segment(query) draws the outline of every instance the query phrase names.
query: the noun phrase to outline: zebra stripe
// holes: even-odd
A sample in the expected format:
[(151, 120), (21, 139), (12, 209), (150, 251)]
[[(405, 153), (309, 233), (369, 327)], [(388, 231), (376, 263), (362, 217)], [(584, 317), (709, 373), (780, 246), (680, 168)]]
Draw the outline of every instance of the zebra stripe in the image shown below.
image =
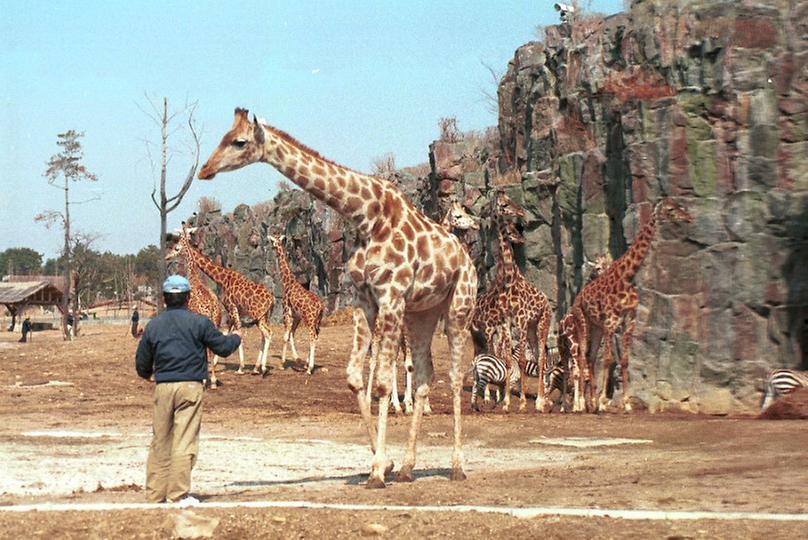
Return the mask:
[[(471, 398), (471, 404), (473, 409), (478, 410), (477, 403), (477, 397), (484, 394), (489, 384), (497, 385), (498, 389), (497, 402), (501, 399), (501, 395), (500, 389), (504, 389), (507, 372), (507, 368), (504, 361), (494, 355), (486, 353), (478, 354), (473, 360), (471, 369), (473, 376), (474, 383)], [(511, 385), (514, 386), (520, 380), (520, 373), (517, 365), (514, 363), (514, 368), (511, 373)], [(488, 400), (487, 392), (484, 399)]]
[[(477, 397), (485, 393), (485, 400), (488, 401), (487, 386), (491, 384), (497, 386), (497, 403), (502, 399), (500, 393), (504, 388), (505, 379), (507, 372), (505, 362), (496, 356), (488, 353), (483, 353), (478, 355), (473, 359), (470, 371), (473, 375), (474, 379), (471, 401), (472, 407), (477, 409), (476, 404)], [(554, 389), (559, 389), (563, 401), (565, 379), (569, 384), (569, 380), (561, 363), (561, 359), (557, 348), (551, 348), (547, 350), (545, 367), (545, 392), (549, 393)], [(529, 377), (537, 378), (539, 374), (539, 363), (533, 359), (526, 360), (524, 374)], [(518, 363), (514, 362), (509, 384), (514, 387), (519, 383), (522, 373), (519, 368)], [(512, 358), (518, 358), (521, 344), (517, 342), (512, 348)], [(531, 351), (528, 344), (525, 357), (531, 358)]]
[(808, 372), (785, 369), (777, 369), (769, 372), (766, 384), (766, 391), (761, 409), (767, 408), (776, 399), (792, 392), (800, 388), (808, 387)]

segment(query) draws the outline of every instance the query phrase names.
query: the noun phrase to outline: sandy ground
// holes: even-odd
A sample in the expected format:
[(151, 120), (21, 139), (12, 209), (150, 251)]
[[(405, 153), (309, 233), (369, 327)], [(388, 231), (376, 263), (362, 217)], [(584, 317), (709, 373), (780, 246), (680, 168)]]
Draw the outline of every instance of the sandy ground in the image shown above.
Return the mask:
[[(196, 514), (219, 519), (216, 537), (353, 537), (358, 534), (453, 537), (475, 534), (540, 535), (555, 537), (794, 537), (808, 529), (806, 522), (754, 520), (756, 513), (775, 513), (805, 518), (808, 477), (805, 420), (763, 421), (748, 417), (713, 417), (664, 414), (539, 415), (534, 412), (504, 414), (497, 410), (474, 414), (470, 411), (468, 385), (463, 393), (466, 482), (449, 482), (451, 420), (445, 339), (435, 337), (436, 375), (431, 399), (435, 413), (423, 422), (415, 483), (389, 483), (386, 490), (366, 490), (363, 486), (370, 464), (370, 452), (353, 397), (345, 384), (344, 367), (350, 346), (351, 328), (341, 325), (323, 328), (314, 375), (278, 368), (281, 330), (277, 327), (270, 352), (273, 369), (267, 378), (235, 374), (237, 358), (228, 358), (220, 375), (224, 386), (206, 394), (201, 450), (194, 476), (194, 494), (210, 505), (234, 502), (297, 501), (374, 505), (363, 509), (230, 508), (202, 507), (193, 510)], [(0, 537), (171, 537), (180, 511), (174, 508), (52, 512), (8, 512), (9, 506), (50, 502), (119, 504), (143, 502), (144, 463), (150, 434), (151, 384), (134, 375), (133, 358), (136, 342), (123, 326), (86, 325), (83, 336), (71, 343), (62, 342), (56, 332), (37, 333), (32, 344), (16, 344), (17, 334), (0, 332), (0, 454), (5, 458), (0, 483)], [(636, 520), (545, 515), (526, 519), (481, 511), (463, 513), (401, 509), (401, 505), (479, 505), (498, 508), (543, 507), (589, 509), (740, 512), (738, 519)], [(396, 464), (401, 460), (410, 418), (390, 415), (389, 452)], [(256, 329), (249, 329), (246, 338), (247, 362), (254, 362), (259, 340)], [(370, 510), (377, 505), (391, 505), (400, 509)], [(300, 352), (308, 349), (301, 334)]]

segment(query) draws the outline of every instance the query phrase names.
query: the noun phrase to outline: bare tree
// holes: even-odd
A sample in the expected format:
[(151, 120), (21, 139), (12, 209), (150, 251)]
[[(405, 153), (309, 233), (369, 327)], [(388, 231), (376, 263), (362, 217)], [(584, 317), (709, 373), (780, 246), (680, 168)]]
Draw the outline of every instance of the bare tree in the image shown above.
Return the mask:
[[(102, 269), (99, 254), (91, 249), (92, 244), (99, 236), (77, 232), (71, 239), (72, 271), (72, 286), (73, 290), (72, 303), (72, 311), (74, 318), (72, 332), (75, 337), (79, 335), (79, 322), (83, 307), (81, 301), (82, 294), (88, 294), (100, 277)], [(85, 304), (90, 305), (89, 296)]]
[(396, 172), (395, 157), (393, 153), (389, 152), (373, 160), (371, 167), (371, 173), (376, 176), (380, 176), (384, 177), (392, 174)]
[(499, 110), (498, 93), (498, 89), (502, 74), (482, 60), (481, 63), (487, 71), (489, 75), (489, 82), (493, 87), (493, 91), (489, 89), (490, 87), (486, 86), (481, 89), (481, 92), (487, 108), (492, 114), (498, 114)]
[(198, 201), (198, 210), (199, 214), (205, 214), (215, 212), (220, 212), (222, 208), (221, 202), (214, 198), (210, 197), (201, 197)]
[[(153, 174), (159, 178), (159, 187), (156, 183), (150, 196), (160, 215), (160, 281), (165, 280), (166, 272), (165, 256), (166, 250), (167, 218), (169, 213), (176, 209), (181, 203), (192, 183), (199, 165), (200, 149), (200, 139), (194, 116), (197, 104), (193, 102), (176, 111), (169, 111), (168, 98), (164, 97), (160, 107), (146, 95), (150, 109), (140, 108), (160, 129), (160, 140), (159, 147), (160, 157), (158, 174), (157, 166), (151, 156), (150, 145), (146, 143)], [(191, 163), (180, 188), (175, 195), (167, 195), (167, 189), (169, 164), (174, 156), (181, 152), (175, 147), (170, 146), (171, 137), (184, 129), (189, 137), (186, 141), (186, 152), (190, 157)]]
[(463, 139), (463, 135), (459, 130), (457, 126), (457, 121), (455, 117), (442, 117), (438, 123), (440, 131), (440, 135), (439, 140), (443, 142), (455, 143)]
[[(76, 182), (82, 180), (96, 181), (97, 177), (82, 164), (83, 152), (79, 139), (85, 135), (72, 129), (57, 135), (57, 145), (63, 148), (59, 153), (53, 155), (47, 163), (47, 169), (44, 175), (48, 180), (49, 184), (64, 191), (64, 208), (63, 212), (48, 210), (35, 216), (35, 221), (45, 223), (47, 228), (57, 222), (61, 222), (64, 233), (63, 255), (65, 263), (64, 270), (64, 288), (61, 308), (62, 314), (62, 328), (64, 339), (71, 339), (77, 334), (68, 331), (67, 319), (69, 302), (71, 297), (72, 267), (72, 254), (71, 250), (73, 238), (71, 232), (70, 209), (71, 205), (97, 200), (97, 196), (85, 201), (74, 202), (70, 201), (70, 181)], [(59, 177), (63, 177), (63, 184), (57, 185)], [(77, 303), (77, 298), (74, 298), (74, 307)], [(74, 313), (74, 319), (79, 314)]]

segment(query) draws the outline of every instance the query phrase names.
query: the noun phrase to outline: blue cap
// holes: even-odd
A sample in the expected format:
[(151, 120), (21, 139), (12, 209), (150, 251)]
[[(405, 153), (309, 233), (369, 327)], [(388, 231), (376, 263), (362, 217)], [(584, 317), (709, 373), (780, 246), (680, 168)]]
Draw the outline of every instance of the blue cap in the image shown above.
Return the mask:
[(179, 293), (191, 291), (190, 282), (183, 276), (175, 274), (168, 277), (163, 283), (162, 290), (165, 293)]

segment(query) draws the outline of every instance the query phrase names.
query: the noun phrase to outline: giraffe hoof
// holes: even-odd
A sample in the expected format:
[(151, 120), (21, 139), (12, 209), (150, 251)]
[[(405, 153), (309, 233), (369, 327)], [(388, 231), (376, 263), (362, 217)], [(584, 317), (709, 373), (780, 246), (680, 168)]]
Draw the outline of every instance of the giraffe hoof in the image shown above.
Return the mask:
[(366, 489), (382, 489), (386, 487), (385, 483), (383, 480), (373, 477), (369, 477), (369, 478), (366, 484)]
[(269, 373), (268, 370), (264, 369), (261, 371), (261, 375), (262, 379), (266, 377)]
[(467, 477), (463, 470), (460, 468), (456, 468), (458, 469), (453, 469), (452, 472), (450, 479), (453, 481), (463, 481), (467, 479)]
[(396, 482), (413, 482), (414, 479), (411, 468), (403, 468), (397, 473), (395, 478)]
[(385, 468), (384, 475), (386, 476), (391, 474), (394, 468), (394, 463), (391, 459)]

